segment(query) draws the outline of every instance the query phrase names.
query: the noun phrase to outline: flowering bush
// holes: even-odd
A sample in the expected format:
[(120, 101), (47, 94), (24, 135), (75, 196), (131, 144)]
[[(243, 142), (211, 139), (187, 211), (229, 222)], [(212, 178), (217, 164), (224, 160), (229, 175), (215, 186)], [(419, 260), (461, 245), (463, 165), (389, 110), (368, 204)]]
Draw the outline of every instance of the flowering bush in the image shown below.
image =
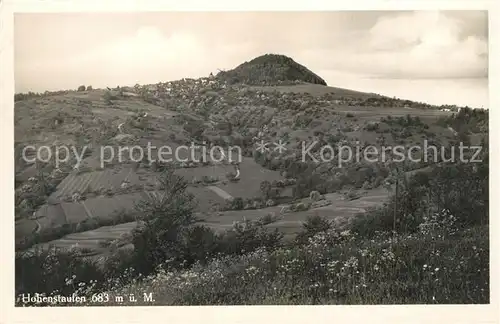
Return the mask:
[(449, 210), (443, 209), (441, 212), (435, 213), (428, 217), (424, 217), (422, 222), (419, 226), (420, 232), (425, 235), (444, 240), (448, 236), (456, 234), (458, 230), (456, 217), (453, 216)]

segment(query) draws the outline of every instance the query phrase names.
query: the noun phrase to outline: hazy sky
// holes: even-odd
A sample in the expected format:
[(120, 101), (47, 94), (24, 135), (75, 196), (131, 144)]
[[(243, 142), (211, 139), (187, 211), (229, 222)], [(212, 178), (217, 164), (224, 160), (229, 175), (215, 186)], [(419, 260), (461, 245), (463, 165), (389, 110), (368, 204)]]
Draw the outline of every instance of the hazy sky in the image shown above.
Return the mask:
[(16, 92), (53, 90), (75, 88), (82, 84), (98, 87), (152, 83), (190, 77), (206, 76), (221, 69), (230, 69), (259, 55), (271, 53), (288, 55), (324, 78), (329, 85), (439, 104), (446, 103), (488, 108), (488, 20), (486, 11), (425, 12), (395, 11), (340, 11), (334, 12), (252, 12), (198, 13), (192, 12), (93, 13), (15, 14), (15, 76)]

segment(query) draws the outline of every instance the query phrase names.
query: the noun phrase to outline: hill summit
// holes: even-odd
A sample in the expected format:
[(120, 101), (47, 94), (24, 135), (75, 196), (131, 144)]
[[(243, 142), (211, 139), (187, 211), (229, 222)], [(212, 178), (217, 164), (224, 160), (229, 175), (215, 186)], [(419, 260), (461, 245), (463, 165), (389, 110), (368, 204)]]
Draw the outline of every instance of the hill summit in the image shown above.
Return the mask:
[(328, 85), (323, 79), (302, 65), (296, 62), (291, 58), (284, 55), (270, 54), (266, 54), (255, 58), (248, 62), (244, 62), (232, 70), (219, 72), (216, 77), (230, 84), (243, 83), (249, 85), (281, 85), (303, 83), (307, 83), (324, 85)]

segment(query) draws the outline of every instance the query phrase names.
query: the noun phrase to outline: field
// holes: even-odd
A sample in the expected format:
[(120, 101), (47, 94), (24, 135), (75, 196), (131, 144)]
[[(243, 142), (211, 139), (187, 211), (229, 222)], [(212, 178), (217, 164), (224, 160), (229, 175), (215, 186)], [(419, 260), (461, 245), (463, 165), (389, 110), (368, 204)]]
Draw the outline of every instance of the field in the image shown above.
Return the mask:
[(298, 233), (302, 229), (302, 224), (308, 216), (313, 216), (318, 215), (335, 222), (340, 226), (344, 224), (354, 215), (365, 212), (369, 208), (380, 206), (384, 203), (388, 196), (388, 192), (384, 189), (373, 189), (365, 192), (359, 199), (353, 200), (345, 200), (343, 195), (336, 193), (325, 195), (325, 199), (332, 203), (329, 205), (304, 211), (280, 213), (284, 205), (255, 210), (239, 211), (225, 211), (215, 215), (213, 214), (208, 217), (204, 218), (203, 223), (219, 232), (231, 228), (233, 222), (245, 219), (250, 220), (256, 220), (271, 213), (280, 216), (280, 219), (273, 223), (268, 225), (269, 228), (279, 228), (289, 238)]
[[(345, 200), (343, 195), (337, 193), (325, 195), (325, 199), (332, 203), (328, 206), (316, 208), (305, 211), (280, 214), (283, 205), (255, 210), (235, 211), (226, 211), (215, 213), (206, 213), (206, 209), (200, 209), (198, 217), (202, 219), (199, 224), (204, 225), (220, 233), (231, 228), (234, 222), (245, 220), (243, 219), (254, 221), (271, 213), (281, 216), (279, 220), (266, 226), (271, 229), (277, 228), (285, 234), (285, 239), (291, 239), (301, 230), (302, 224), (308, 216), (318, 215), (331, 220), (340, 226), (344, 225), (354, 216), (365, 211), (369, 208), (380, 206), (388, 197), (388, 192), (384, 189), (367, 190), (358, 200)], [(61, 248), (69, 248), (73, 246), (92, 250), (94, 255), (110, 252), (103, 246), (104, 242), (112, 241), (131, 232), (137, 224), (135, 221), (114, 226), (105, 226), (94, 230), (68, 235), (61, 239), (38, 245), (42, 247), (55, 246)], [(208, 188), (193, 188), (188, 189), (198, 197), (202, 196), (207, 197), (207, 193), (200, 193)], [(104, 206), (112, 207), (111, 203), (101, 200)], [(114, 202), (117, 209), (124, 205)], [(213, 194), (214, 200), (217, 200), (217, 195)], [(211, 200), (204, 200), (206, 204)], [(110, 208), (108, 214), (112, 213)]]
[(36, 212), (35, 217), (36, 221), (39, 225), (38, 229), (54, 227), (63, 225), (67, 223), (67, 217), (61, 205), (62, 204), (51, 205), (53, 204), (47, 204), (49, 205), (44, 205)]
[[(96, 218), (113, 220), (120, 211), (135, 213), (135, 204), (148, 197), (148, 191), (140, 192), (114, 195), (110, 197), (95, 197), (77, 202), (62, 202), (55, 205), (45, 205), (40, 208), (35, 216), (35, 221), (29, 220), (23, 220), (18, 222), (18, 236), (24, 233), (29, 234), (33, 232), (31, 229), (33, 223), (38, 224), (37, 230), (68, 224), (76, 224), (88, 219)], [(197, 209), (201, 211), (209, 211), (215, 205), (223, 205), (224, 201), (221, 197), (208, 188), (202, 187), (189, 187), (188, 191), (193, 193), (198, 204)]]
[(84, 248), (92, 251), (91, 254), (107, 253), (106, 247), (103, 243), (118, 239), (123, 235), (130, 233), (137, 225), (135, 222), (130, 222), (114, 226), (107, 226), (101, 227), (95, 230), (72, 234), (68, 235), (61, 239), (39, 245), (42, 248), (50, 246), (54, 246), (59, 248), (68, 249), (73, 247), (80, 248)]

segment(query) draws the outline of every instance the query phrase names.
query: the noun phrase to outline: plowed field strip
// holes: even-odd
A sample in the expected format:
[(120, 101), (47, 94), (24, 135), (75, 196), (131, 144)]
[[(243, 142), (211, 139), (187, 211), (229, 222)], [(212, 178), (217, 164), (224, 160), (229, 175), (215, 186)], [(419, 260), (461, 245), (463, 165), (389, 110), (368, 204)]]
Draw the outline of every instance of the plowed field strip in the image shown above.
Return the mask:
[(74, 193), (76, 188), (81, 180), (79, 175), (73, 175), (70, 181), (67, 185), (62, 192), (62, 195), (70, 195)]
[(73, 191), (78, 192), (85, 192), (89, 184), (92, 177), (92, 173), (88, 172), (90, 173), (86, 173), (82, 174), (81, 180), (79, 181), (77, 187), (76, 185), (76, 190)]

